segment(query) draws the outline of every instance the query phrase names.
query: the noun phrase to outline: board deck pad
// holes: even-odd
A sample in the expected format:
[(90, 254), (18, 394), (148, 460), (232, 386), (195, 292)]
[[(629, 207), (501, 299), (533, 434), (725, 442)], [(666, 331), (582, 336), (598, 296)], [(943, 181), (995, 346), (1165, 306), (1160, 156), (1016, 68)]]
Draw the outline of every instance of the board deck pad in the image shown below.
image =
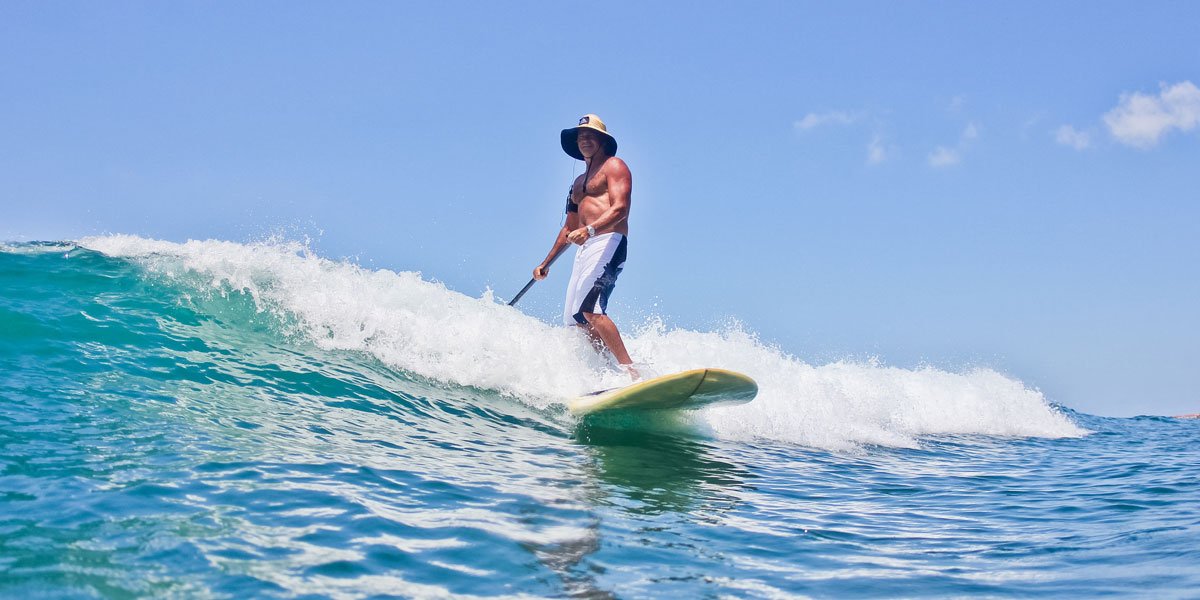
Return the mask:
[(633, 410), (696, 409), (714, 406), (743, 404), (753, 400), (759, 388), (754, 380), (744, 374), (722, 369), (709, 368), (691, 370), (645, 380), (623, 387), (595, 392), (568, 401), (568, 410), (577, 415), (582, 415), (617, 410)]

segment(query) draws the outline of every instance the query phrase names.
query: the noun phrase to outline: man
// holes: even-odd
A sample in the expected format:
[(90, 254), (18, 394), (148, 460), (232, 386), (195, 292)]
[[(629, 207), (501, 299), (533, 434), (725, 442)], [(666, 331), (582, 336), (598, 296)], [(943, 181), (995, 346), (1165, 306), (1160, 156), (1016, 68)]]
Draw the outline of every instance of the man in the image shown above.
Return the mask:
[(633, 378), (639, 378), (615, 324), (606, 314), (607, 302), (625, 262), (632, 179), (625, 162), (616, 157), (617, 142), (597, 115), (589, 114), (580, 119), (578, 126), (563, 130), (560, 137), (563, 150), (569, 155), (586, 163), (585, 173), (574, 181), (567, 202), (567, 217), (547, 257), (533, 272), (534, 279), (541, 280), (548, 276), (550, 262), (570, 243), (579, 245), (566, 295), (564, 318), (565, 324), (581, 326), (595, 347), (606, 346)]

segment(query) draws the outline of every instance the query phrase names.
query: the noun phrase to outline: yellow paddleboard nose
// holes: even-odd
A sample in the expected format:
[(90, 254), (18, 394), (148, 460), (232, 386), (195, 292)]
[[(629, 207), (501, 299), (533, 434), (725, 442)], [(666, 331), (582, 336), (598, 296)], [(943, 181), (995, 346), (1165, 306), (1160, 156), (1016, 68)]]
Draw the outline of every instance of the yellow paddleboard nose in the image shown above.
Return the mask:
[(577, 416), (612, 410), (656, 410), (673, 409), (688, 410), (720, 405), (733, 405), (747, 403), (754, 399), (758, 391), (758, 384), (746, 375), (724, 369), (709, 368), (691, 370), (637, 382), (624, 387), (596, 392), (576, 398), (568, 403), (568, 409)]

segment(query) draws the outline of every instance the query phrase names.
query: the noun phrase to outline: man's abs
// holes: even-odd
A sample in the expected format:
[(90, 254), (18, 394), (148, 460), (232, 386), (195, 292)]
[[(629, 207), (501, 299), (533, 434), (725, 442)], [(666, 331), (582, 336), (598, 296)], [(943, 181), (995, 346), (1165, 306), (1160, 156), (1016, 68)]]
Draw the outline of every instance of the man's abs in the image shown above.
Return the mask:
[[(609, 206), (607, 193), (597, 196), (587, 196), (581, 199), (578, 204), (578, 213), (581, 226), (593, 225), (597, 221), (608, 211)], [(613, 232), (628, 235), (628, 223), (626, 218), (602, 228), (597, 226), (597, 234)]]

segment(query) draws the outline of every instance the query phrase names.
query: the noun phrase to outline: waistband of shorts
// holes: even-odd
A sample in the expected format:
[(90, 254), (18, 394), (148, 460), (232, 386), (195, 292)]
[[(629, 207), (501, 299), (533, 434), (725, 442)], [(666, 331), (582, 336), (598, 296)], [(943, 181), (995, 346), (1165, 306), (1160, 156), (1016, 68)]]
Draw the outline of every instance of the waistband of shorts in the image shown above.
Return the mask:
[(617, 236), (628, 237), (621, 233), (614, 231), (595, 235), (597, 236), (588, 238), (582, 245), (581, 247), (586, 247), (590, 245), (594, 242), (599, 243), (611, 239), (613, 235)]

